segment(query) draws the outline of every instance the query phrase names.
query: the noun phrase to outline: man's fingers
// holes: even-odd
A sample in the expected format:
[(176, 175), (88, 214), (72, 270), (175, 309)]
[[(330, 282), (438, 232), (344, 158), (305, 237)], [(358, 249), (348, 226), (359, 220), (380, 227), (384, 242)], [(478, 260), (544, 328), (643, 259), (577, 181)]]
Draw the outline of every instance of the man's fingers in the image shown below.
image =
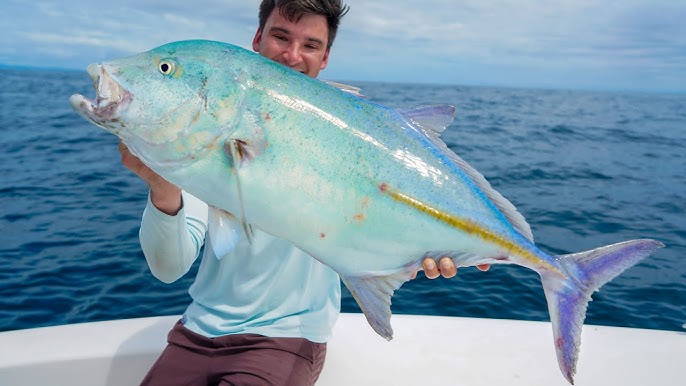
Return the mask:
[[(422, 262), (422, 268), (426, 277), (430, 279), (434, 279), (440, 276), (447, 278), (453, 278), (457, 273), (457, 269), (450, 257), (444, 257), (439, 260), (438, 266), (433, 258), (425, 258)], [(479, 264), (475, 266), (481, 271), (488, 271), (490, 268), (490, 264)], [(414, 275), (412, 278), (416, 277), (416, 271)]]
[(118, 145), (118, 149), (120, 153), (122, 161), (126, 167), (133, 170), (137, 160), (130, 152), (127, 146), (120, 140)]
[(455, 267), (454, 263), (451, 259), (447, 257), (443, 257), (439, 262), (440, 266), (440, 271), (441, 275), (445, 278), (451, 278), (455, 276), (457, 272), (457, 268)]
[(440, 276), (447, 278), (451, 278), (455, 276), (457, 272), (457, 270), (452, 260), (447, 257), (442, 257), (439, 262), (438, 266), (433, 258), (425, 258), (422, 263), (422, 267), (424, 271), (426, 277), (430, 279), (434, 279)]
[(142, 163), (142, 161), (131, 153), (128, 148), (123, 142), (119, 141), (118, 148), (121, 156), (121, 160), (124, 166), (133, 172), (142, 179), (150, 184), (153, 180), (153, 172)]
[(430, 279), (434, 279), (438, 277), (440, 274), (440, 272), (435, 262), (432, 258), (425, 258), (422, 263), (422, 267), (424, 271), (425, 276)]

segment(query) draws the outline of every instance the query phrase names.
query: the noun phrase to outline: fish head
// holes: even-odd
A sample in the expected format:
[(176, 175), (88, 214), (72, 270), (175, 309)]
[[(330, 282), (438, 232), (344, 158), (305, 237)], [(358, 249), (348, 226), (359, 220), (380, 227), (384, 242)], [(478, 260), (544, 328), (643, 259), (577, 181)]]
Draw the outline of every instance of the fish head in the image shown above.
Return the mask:
[(233, 46), (217, 42), (201, 41), (186, 41), (167, 44), (133, 56), (90, 65), (86, 70), (93, 79), (96, 95), (93, 100), (77, 94), (70, 98), (71, 105), (78, 113), (91, 122), (118, 136), (133, 153), (149, 165), (156, 162), (181, 162), (192, 158), (215, 141), (231, 127), (236, 118), (237, 105), (245, 88), (239, 83), (246, 66), (235, 65), (231, 59)]

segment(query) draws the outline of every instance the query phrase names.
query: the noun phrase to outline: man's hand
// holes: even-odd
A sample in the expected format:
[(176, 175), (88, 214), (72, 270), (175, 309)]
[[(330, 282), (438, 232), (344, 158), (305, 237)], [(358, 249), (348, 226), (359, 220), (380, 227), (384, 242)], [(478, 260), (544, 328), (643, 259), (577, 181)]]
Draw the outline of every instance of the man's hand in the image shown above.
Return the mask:
[[(447, 278), (451, 278), (455, 276), (457, 272), (457, 269), (451, 259), (447, 257), (440, 258), (438, 265), (433, 258), (427, 257), (422, 262), (422, 268), (426, 277), (430, 279), (434, 279), (440, 276)], [(477, 265), (477, 268), (482, 271), (486, 271), (490, 269), (490, 264)], [(411, 279), (416, 278), (417, 272), (415, 272)]]
[(150, 186), (150, 194), (152, 203), (162, 212), (172, 216), (176, 215), (181, 208), (181, 190), (177, 187), (167, 181), (145, 165), (142, 161), (131, 153), (126, 146), (120, 140), (119, 145), (119, 149), (123, 165), (133, 172)]

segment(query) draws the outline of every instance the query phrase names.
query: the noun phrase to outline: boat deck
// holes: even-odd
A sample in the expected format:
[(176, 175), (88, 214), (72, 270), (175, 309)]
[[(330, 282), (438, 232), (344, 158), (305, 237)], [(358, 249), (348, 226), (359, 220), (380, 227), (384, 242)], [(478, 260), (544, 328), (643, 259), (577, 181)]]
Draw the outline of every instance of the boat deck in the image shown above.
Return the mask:
[[(327, 361), (317, 386), (362, 385), (461, 385), (465, 386), (520, 385), (569, 385), (559, 371), (554, 351), (550, 323), (541, 322), (449, 317), (398, 315), (391, 317), (396, 336), (390, 343), (375, 334), (361, 314), (342, 314), (334, 330), (334, 335), (329, 344)], [(165, 345), (166, 335), (179, 316), (167, 316), (69, 325), (4, 332), (0, 334), (0, 385), (107, 386), (137, 385)], [(581, 353), (574, 384), (582, 386), (636, 386), (655, 385), (666, 386), (683, 384), (686, 362), (686, 332), (651, 330), (585, 325), (582, 335)]]

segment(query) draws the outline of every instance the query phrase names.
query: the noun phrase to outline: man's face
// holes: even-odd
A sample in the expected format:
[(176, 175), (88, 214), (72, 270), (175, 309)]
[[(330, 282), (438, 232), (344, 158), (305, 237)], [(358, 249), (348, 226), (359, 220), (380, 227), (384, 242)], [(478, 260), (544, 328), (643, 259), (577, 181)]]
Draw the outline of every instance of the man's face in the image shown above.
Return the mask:
[(328, 24), (326, 19), (323, 15), (306, 14), (295, 24), (282, 16), (276, 7), (267, 19), (263, 30), (258, 29), (253, 41), (253, 50), (268, 58), (314, 78), (327, 66), (329, 54), (327, 47), (328, 39)]

